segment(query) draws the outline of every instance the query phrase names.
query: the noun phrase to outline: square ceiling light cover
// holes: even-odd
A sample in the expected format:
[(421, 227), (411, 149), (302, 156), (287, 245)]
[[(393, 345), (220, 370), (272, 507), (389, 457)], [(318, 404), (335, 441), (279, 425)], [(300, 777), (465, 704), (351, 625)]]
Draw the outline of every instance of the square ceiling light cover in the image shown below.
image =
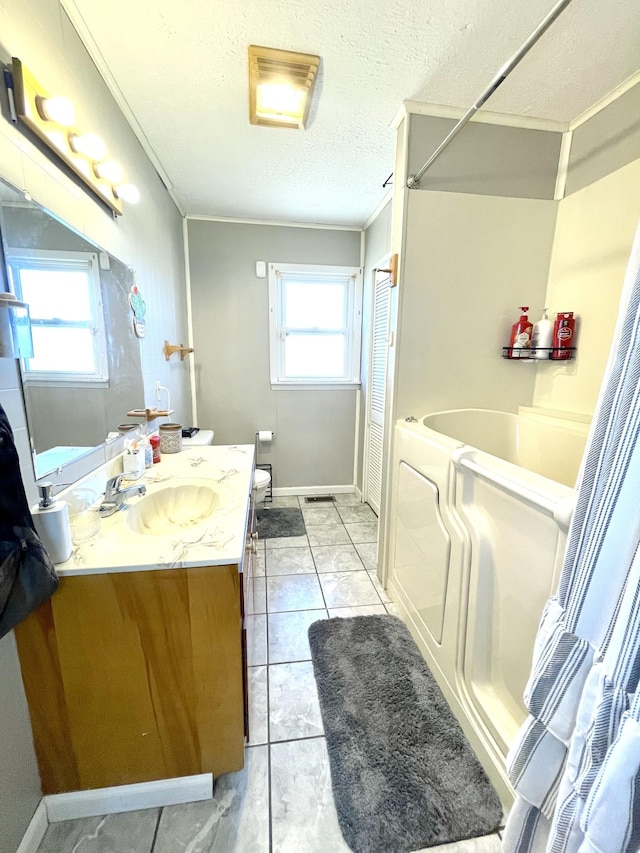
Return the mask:
[(309, 110), (312, 92), (320, 61), (318, 56), (252, 45), (249, 48), (249, 85), (250, 119), (252, 124), (265, 126), (304, 129)]

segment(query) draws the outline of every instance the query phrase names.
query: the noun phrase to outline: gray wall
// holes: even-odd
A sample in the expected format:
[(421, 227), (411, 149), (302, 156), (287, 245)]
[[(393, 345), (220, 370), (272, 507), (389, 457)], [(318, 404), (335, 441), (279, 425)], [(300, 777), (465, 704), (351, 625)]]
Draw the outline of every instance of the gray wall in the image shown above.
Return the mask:
[[(562, 137), (561, 133), (470, 122), (422, 177), (419, 190), (428, 190), (539, 199), (554, 199), (557, 168)], [(407, 174), (414, 174), (428, 159), (456, 123), (452, 120), (429, 116), (411, 115)]]
[(565, 195), (574, 193), (637, 159), (640, 151), (640, 85), (639, 83), (573, 131), (567, 175)]
[[(147, 305), (148, 334), (141, 345), (141, 352), (146, 404), (153, 404), (155, 379), (170, 387), (172, 402), (182, 417), (191, 408), (187, 363), (175, 358), (166, 363), (161, 349), (166, 336), (174, 344), (186, 339), (186, 302), (184, 292), (184, 252), (181, 217), (158, 175), (108, 91), (97, 70), (57, 0), (2, 0), (0, 57), (18, 56), (49, 90), (64, 92), (74, 103), (83, 128), (99, 131), (141, 191), (141, 204), (127, 207), (124, 216), (115, 220), (97, 202), (22, 133), (2, 115), (0, 119), (0, 171), (2, 176), (98, 245), (133, 268)], [(29, 720), (11, 634), (0, 642), (0, 853), (15, 853), (41, 796)], [(37, 500), (18, 373), (15, 361), (0, 360), (0, 403), (8, 411), (20, 455), (22, 475), (30, 502)], [(60, 482), (75, 480), (102, 461), (97, 452), (61, 472)]]
[(255, 277), (255, 261), (360, 266), (360, 232), (220, 222), (189, 219), (188, 224), (188, 246), (192, 296), (198, 425), (215, 429), (215, 444), (252, 443), (258, 429), (269, 429), (276, 433), (271, 452), (261, 456), (259, 461), (273, 464), (273, 486), (280, 487), (353, 484), (355, 425), (357, 390), (270, 390), (268, 280)]
[(377, 264), (391, 252), (391, 224), (392, 204), (390, 199), (365, 232), (364, 290), (363, 297), (363, 320), (361, 374), (362, 383), (359, 404), (358, 454), (356, 473), (356, 486), (361, 490), (363, 483), (363, 463), (367, 408), (368, 376), (370, 353), (370, 343), (372, 312), (372, 302), (374, 283), (374, 270)]

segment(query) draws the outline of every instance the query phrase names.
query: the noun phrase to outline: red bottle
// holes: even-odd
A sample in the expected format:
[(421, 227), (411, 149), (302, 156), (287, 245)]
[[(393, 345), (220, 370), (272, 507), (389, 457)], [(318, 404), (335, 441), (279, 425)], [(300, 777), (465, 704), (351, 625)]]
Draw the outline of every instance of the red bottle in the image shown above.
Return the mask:
[(522, 314), (517, 322), (513, 324), (511, 333), (509, 355), (510, 358), (529, 357), (529, 353), (525, 351), (531, 348), (532, 324), (527, 316), (528, 306), (520, 306)]
[(153, 460), (154, 464), (161, 462), (160, 443), (160, 437), (156, 435), (152, 435), (149, 440), (152, 448)]
[(567, 360), (571, 358), (572, 354), (571, 349), (574, 345), (575, 320), (572, 312), (559, 312), (555, 321), (553, 333), (551, 358), (554, 360)]

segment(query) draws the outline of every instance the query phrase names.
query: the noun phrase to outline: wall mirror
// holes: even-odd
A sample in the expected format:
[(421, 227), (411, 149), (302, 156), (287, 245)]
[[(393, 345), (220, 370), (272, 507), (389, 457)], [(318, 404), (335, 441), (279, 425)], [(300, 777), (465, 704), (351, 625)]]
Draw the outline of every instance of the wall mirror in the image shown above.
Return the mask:
[(144, 398), (139, 339), (135, 336), (128, 296), (134, 282), (132, 270), (116, 258), (106, 253), (5, 182), (0, 179), (0, 229), (5, 267), (10, 289), (30, 306), (35, 357), (21, 360), (21, 378), (33, 453), (35, 477), (42, 477), (99, 447), (126, 417), (127, 411), (142, 406)]

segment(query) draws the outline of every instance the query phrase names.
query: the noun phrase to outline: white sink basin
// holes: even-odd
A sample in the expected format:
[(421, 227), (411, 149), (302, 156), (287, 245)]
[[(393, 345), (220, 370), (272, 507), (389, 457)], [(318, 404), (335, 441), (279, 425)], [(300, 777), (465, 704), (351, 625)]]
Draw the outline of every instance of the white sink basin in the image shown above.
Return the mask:
[(207, 521), (224, 503), (224, 490), (205, 481), (179, 481), (161, 488), (131, 504), (127, 512), (127, 524), (136, 533), (154, 536), (162, 536), (193, 528)]

